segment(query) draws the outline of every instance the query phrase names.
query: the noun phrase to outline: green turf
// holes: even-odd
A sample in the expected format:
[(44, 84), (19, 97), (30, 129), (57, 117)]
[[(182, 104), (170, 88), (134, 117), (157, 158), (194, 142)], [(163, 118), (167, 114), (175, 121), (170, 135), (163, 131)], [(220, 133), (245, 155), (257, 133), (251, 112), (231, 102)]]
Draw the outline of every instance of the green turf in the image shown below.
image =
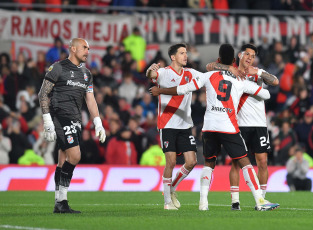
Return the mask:
[(273, 229), (278, 230), (301, 229), (313, 229), (313, 193), (307, 192), (279, 193), (268, 193), (266, 198), (272, 202), (280, 203), (281, 207), (276, 210), (264, 212), (254, 211), (254, 201), (251, 192), (240, 192), (241, 211), (230, 211), (230, 194), (226, 192), (209, 192), (209, 211), (198, 211), (198, 204), (199, 192), (177, 192), (182, 206), (179, 211), (173, 211), (163, 210), (163, 197), (160, 192), (70, 192), (68, 196), (72, 208), (82, 211), (82, 214), (53, 214), (54, 198), (54, 193), (50, 192), (0, 192), (0, 229), (114, 229), (128, 230), (135, 229), (165, 229), (169, 230), (176, 229), (228, 229), (252, 229)]

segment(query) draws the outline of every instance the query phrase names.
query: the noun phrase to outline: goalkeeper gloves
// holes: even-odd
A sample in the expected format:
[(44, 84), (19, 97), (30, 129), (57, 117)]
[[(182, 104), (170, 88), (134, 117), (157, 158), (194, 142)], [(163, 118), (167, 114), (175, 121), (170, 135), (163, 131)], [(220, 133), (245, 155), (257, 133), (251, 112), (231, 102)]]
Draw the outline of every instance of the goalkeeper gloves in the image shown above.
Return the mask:
[(104, 142), (106, 138), (105, 130), (102, 125), (102, 121), (101, 121), (100, 117), (95, 117), (93, 120), (93, 122), (95, 126), (95, 131), (97, 138), (99, 135), (99, 139), (101, 143), (105, 143)]
[(44, 128), (44, 137), (47, 141), (52, 142), (56, 140), (56, 136), (55, 127), (52, 120), (50, 113), (46, 113), (48, 114), (43, 114)]

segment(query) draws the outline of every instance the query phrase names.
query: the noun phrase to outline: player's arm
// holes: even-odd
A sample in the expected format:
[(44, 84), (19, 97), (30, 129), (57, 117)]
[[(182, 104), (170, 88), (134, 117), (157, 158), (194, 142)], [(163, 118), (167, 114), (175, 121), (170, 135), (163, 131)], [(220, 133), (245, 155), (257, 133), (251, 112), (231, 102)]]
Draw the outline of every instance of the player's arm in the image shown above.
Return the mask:
[(44, 127), (44, 138), (48, 141), (52, 142), (56, 140), (56, 134), (54, 124), (52, 120), (52, 118), (50, 114), (49, 107), (50, 99), (48, 95), (49, 95), (52, 90), (54, 86), (54, 83), (53, 83), (48, 80), (44, 79), (42, 86), (38, 95), (39, 99), (40, 106), (42, 110), (43, 115)]
[(229, 65), (225, 65), (220, 63), (214, 62), (210, 63), (209, 62), (206, 66), (207, 71), (228, 71), (235, 75), (239, 81), (239, 79), (245, 80), (246, 74), (233, 66)]
[(165, 88), (159, 88), (155, 86), (149, 89), (149, 91), (152, 96), (159, 96), (160, 94), (171, 95), (183, 95), (193, 91), (195, 91), (201, 88), (204, 84), (204, 81), (205, 79), (202, 74), (200, 78), (200, 76), (195, 77), (197, 78), (192, 79), (192, 81), (184, 85), (181, 85), (177, 87)]
[(146, 76), (151, 79), (156, 79), (158, 75), (158, 70), (160, 67), (160, 63), (156, 64), (157, 63), (153, 63), (147, 70), (146, 72)]
[(95, 126), (96, 136), (99, 136), (99, 140), (103, 143), (105, 141), (106, 137), (105, 130), (103, 127), (102, 122), (100, 118), (98, 108), (94, 95), (93, 91), (89, 92), (87, 92), (86, 95), (85, 100), (90, 114), (92, 119)]
[(49, 111), (49, 107), (50, 99), (48, 95), (49, 95), (52, 90), (54, 86), (54, 84), (48, 80), (44, 79), (44, 80), (42, 84), (41, 88), (38, 95), (39, 99), (39, 103), (43, 114), (47, 114), (51, 111)]
[(253, 82), (247, 80), (245, 81), (244, 82), (245, 86), (244, 88), (244, 92), (254, 96), (256, 96), (264, 100), (266, 100), (270, 98), (270, 94), (268, 90), (263, 88), (259, 86)]
[(275, 86), (279, 85), (279, 81), (277, 77), (276, 76), (269, 73), (262, 69), (260, 69), (256, 67), (251, 66), (246, 70), (247, 74), (254, 75), (256, 74), (257, 75), (262, 78), (264, 82), (268, 85)]

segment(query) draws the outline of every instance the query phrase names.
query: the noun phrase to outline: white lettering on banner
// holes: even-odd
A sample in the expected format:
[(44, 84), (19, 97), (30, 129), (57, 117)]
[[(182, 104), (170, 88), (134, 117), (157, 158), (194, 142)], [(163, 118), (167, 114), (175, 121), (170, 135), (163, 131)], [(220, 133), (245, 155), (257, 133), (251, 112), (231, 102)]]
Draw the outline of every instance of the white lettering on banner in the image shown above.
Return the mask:
[(176, 37), (177, 31), (180, 27), (180, 26), (177, 22), (177, 20), (176, 15), (174, 11), (171, 11), (170, 14), (170, 20), (171, 24), (170, 31), (170, 42), (173, 43), (178, 43), (182, 42), (182, 38), (177, 36)]
[[(5, 168), (0, 171), (0, 191), (7, 191), (9, 187), (11, 180), (16, 179), (43, 179), (47, 178), (48, 168), (44, 167), (7, 167), (9, 168)], [(28, 185), (31, 186), (31, 184)]]
[(266, 29), (266, 18), (262, 17), (253, 17), (252, 21), (253, 27), (253, 37), (255, 45), (258, 46), (262, 44), (262, 38), (266, 36), (267, 38)]
[(220, 23), (220, 32), (219, 41), (222, 45), (222, 43), (227, 43), (234, 44), (235, 24), (234, 26), (235, 20), (236, 19), (232, 16), (224, 17), (226, 16), (219, 15)]
[(281, 41), (281, 40), (280, 22), (278, 18), (271, 16), (269, 16), (269, 21), (268, 36), (268, 40), (269, 44), (271, 44), (275, 41)]
[(213, 16), (209, 15), (207, 16), (203, 16), (202, 14), (201, 18), (203, 26), (203, 36), (204, 36), (203, 40), (204, 44), (209, 44), (210, 42), (210, 31), (211, 25), (213, 21)]
[(157, 26), (156, 25), (157, 31), (157, 38), (159, 42), (164, 42), (166, 38), (167, 32), (167, 30), (168, 14), (163, 12), (160, 16), (158, 13), (154, 13), (154, 14), (156, 18), (156, 22)]
[(301, 45), (305, 45), (306, 41), (306, 33), (305, 22), (304, 18), (297, 16), (296, 18), (286, 17), (285, 18), (287, 22), (287, 38), (288, 42), (293, 35), (299, 35), (299, 42)]
[(189, 43), (195, 44), (195, 33), (194, 28), (196, 20), (195, 16), (191, 15), (192, 14), (186, 13), (184, 11), (183, 16), (183, 20), (184, 38), (184, 42)]
[(249, 43), (250, 39), (250, 35), (249, 22), (248, 17), (240, 16), (239, 19), (239, 24), (237, 36), (237, 47), (239, 47), (243, 44), (245, 43)]
[(151, 168), (129, 168), (115, 167), (110, 169), (108, 172), (106, 181), (102, 190), (105, 191), (150, 191), (157, 186), (160, 180), (160, 174), (157, 169)]

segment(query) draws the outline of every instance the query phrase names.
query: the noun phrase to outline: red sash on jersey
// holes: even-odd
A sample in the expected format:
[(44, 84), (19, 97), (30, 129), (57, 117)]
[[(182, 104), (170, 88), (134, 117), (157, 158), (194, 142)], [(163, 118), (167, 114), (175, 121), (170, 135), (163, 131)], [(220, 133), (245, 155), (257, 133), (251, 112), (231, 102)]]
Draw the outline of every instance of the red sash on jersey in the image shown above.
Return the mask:
[[(231, 109), (232, 111), (231, 113), (227, 112), (227, 114), (237, 133), (239, 132), (239, 128), (236, 117), (236, 114), (233, 101), (231, 94), (229, 98), (227, 101), (221, 101), (225, 109), (226, 108)], [(218, 90), (219, 84), (219, 82), (224, 79), (220, 72), (215, 72), (217, 73), (212, 74), (211, 78), (210, 76), (210, 81), (217, 95), (219, 95), (222, 93)]]
[[(184, 98), (184, 95), (175, 95), (177, 96), (172, 96), (172, 97), (168, 104), (165, 108), (162, 114), (163, 115), (160, 115), (161, 111), (161, 98), (159, 95), (159, 107), (158, 124), (157, 122), (158, 129), (163, 129), (172, 117), (177, 110), (181, 104)], [(187, 83), (191, 81), (192, 77), (191, 72), (188, 71), (184, 71), (184, 75), (183, 73), (182, 79), (179, 85), (183, 85)], [(187, 81), (188, 78), (188, 82)]]

